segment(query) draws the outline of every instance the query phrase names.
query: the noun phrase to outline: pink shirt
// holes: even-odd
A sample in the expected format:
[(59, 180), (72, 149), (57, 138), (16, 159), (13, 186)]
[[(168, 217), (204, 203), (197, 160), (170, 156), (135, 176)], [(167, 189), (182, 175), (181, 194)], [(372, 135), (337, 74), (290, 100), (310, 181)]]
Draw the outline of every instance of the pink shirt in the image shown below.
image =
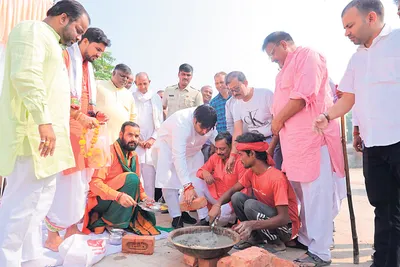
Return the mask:
[(279, 134), (283, 157), (282, 171), (286, 172), (287, 176), (290, 181), (304, 182), (311, 182), (318, 178), (320, 171), (321, 146), (327, 145), (332, 165), (333, 171), (337, 173), (339, 177), (344, 177), (344, 163), (340, 135), (340, 126), (338, 120), (331, 121), (328, 126), (323, 135), (319, 135), (312, 130), (312, 124), (314, 119), (333, 105), (333, 100), (331, 90), (329, 86), (329, 81), (325, 58), (318, 53), (308, 48), (299, 47), (293, 52), (288, 54), (284, 65), (282, 69), (276, 77), (276, 86), (272, 111), (275, 117), (284, 107), (290, 99), (304, 99), (306, 104), (305, 108), (286, 121), (282, 129)]

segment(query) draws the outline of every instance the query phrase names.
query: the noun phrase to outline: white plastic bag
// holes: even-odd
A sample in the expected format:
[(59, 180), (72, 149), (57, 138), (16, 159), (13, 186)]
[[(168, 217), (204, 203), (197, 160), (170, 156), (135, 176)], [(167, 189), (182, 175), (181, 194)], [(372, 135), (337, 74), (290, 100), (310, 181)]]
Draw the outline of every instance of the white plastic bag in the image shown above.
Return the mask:
[(100, 261), (106, 254), (106, 239), (94, 239), (94, 236), (89, 236), (76, 234), (71, 236), (65, 240), (63, 242), (59, 247), (59, 253), (63, 260), (63, 267), (89, 267)]

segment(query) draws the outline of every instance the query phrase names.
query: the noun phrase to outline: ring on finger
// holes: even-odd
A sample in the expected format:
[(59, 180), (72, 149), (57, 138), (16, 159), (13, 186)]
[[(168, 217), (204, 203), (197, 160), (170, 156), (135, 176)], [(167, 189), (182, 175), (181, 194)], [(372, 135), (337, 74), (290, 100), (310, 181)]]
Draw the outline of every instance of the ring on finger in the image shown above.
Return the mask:
[(47, 140), (42, 140), (44, 139), (40, 140), (40, 143), (45, 143), (46, 141)]
[(50, 142), (48, 141), (46, 141), (44, 145), (47, 146), (49, 146)]

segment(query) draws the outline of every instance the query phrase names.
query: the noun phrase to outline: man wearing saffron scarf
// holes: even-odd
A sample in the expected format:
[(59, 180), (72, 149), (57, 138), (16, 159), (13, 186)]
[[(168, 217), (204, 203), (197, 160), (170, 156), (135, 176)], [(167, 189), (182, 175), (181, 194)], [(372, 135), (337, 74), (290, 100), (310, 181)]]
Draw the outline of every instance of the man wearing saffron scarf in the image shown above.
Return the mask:
[[(279, 170), (274, 167), (274, 162), (271, 156), (266, 152), (269, 147), (265, 141), (265, 136), (259, 133), (249, 132), (237, 137), (237, 150), (243, 164), (247, 171), (238, 182), (220, 197), (209, 212), (210, 222), (213, 222), (216, 217), (221, 213), (221, 206), (231, 201), (236, 215), (241, 222), (232, 228), (240, 235), (242, 241), (236, 245), (236, 249), (244, 249), (254, 245), (261, 245), (272, 253), (286, 249), (284, 242), (287, 242), (297, 235), (300, 225), (300, 221), (298, 216), (297, 201), (294, 191), (285, 175)], [(249, 187), (253, 189), (254, 198), (246, 195), (240, 191)]]
[(154, 214), (143, 210), (136, 204), (140, 201), (155, 202), (150, 198), (148, 198), (140, 182), (140, 170), (138, 157), (135, 150), (138, 145), (140, 134), (140, 128), (136, 123), (129, 121), (122, 125), (118, 140), (111, 146), (111, 166), (96, 170), (89, 185), (89, 189), (88, 200), (85, 213), (83, 225), (83, 232), (87, 234), (91, 232), (98, 234), (103, 233), (107, 226), (128, 230), (140, 235), (156, 235), (160, 233), (155, 227), (156, 222)]
[(99, 112), (95, 113), (96, 87), (92, 63), (95, 60), (100, 57), (107, 47), (110, 46), (110, 41), (101, 29), (95, 28), (89, 28), (82, 37), (82, 40), (63, 51), (65, 63), (69, 71), (71, 93), (70, 141), (74, 153), (75, 167), (67, 169), (57, 178), (56, 187), (56, 192), (50, 209), (45, 219), (45, 223), (48, 229), (48, 237), (45, 243), (45, 247), (53, 251), (58, 251), (58, 247), (63, 241), (59, 234), (60, 231), (67, 229), (64, 239), (79, 232), (76, 225), (82, 218), (84, 213), (88, 188), (94, 169), (88, 167), (88, 160), (81, 154), (79, 142), (84, 129), (90, 129), (98, 124), (96, 117), (101, 121), (105, 119), (104, 113)]

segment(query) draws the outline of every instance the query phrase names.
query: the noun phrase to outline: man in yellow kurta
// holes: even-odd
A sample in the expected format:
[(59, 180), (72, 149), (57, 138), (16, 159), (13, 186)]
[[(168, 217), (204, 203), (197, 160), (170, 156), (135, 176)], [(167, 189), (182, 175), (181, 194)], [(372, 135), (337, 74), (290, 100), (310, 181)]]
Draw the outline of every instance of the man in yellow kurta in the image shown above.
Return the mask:
[(107, 127), (109, 134), (109, 140), (112, 144), (119, 136), (120, 128), (123, 123), (127, 121), (131, 121), (136, 122), (135, 102), (132, 93), (125, 88), (126, 85), (131, 74), (131, 70), (126, 64), (118, 64), (114, 69), (111, 80), (98, 81), (97, 86), (97, 99), (96, 107), (107, 115), (109, 119)]
[(19, 24), (10, 33), (7, 45), (3, 86), (2, 94), (0, 98), (0, 175), (7, 177), (8, 184), (3, 196), (0, 212), (0, 267), (20, 267), (22, 261), (32, 260), (40, 256), (41, 243), (40, 224), (49, 210), (55, 191), (56, 176), (63, 170), (74, 166), (74, 160), (69, 138), (70, 94), (68, 76), (63, 59), (60, 44), (69, 44), (79, 40), (88, 27), (90, 19), (84, 7), (76, 1), (58, 1), (48, 12), (45, 21), (26, 21)]

